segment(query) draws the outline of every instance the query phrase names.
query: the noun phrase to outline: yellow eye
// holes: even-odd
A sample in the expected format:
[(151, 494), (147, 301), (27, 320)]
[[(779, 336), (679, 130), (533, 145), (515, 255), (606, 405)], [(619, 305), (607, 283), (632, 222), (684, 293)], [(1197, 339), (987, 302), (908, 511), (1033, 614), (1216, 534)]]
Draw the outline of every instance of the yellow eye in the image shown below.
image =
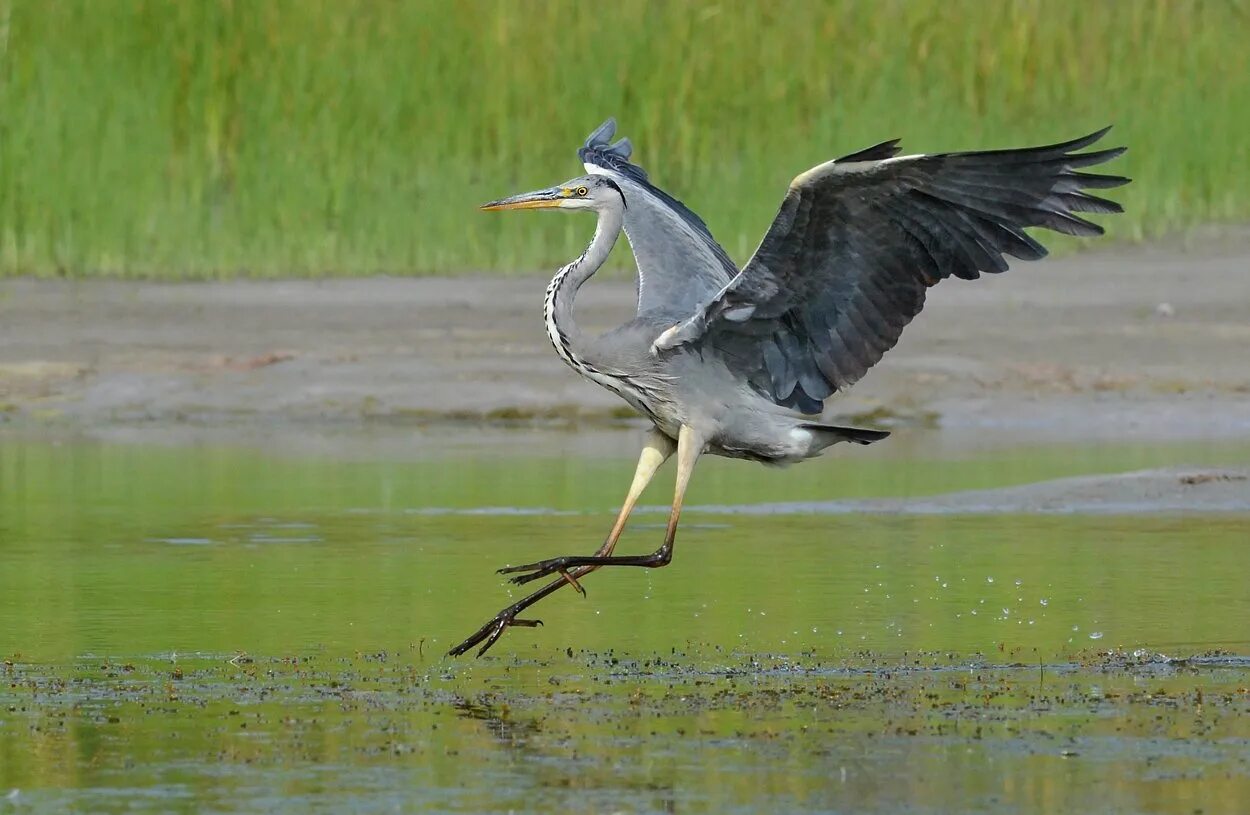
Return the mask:
[(588, 191), (586, 187), (582, 186), (576, 189), (576, 194), (583, 197), (587, 195)]

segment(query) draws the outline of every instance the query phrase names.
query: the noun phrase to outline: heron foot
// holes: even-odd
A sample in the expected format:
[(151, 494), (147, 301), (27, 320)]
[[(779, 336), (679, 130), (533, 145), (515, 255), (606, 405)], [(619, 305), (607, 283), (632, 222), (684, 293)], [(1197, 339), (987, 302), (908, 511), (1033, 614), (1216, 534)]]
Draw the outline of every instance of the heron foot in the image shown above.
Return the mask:
[(541, 620), (533, 619), (519, 619), (514, 616), (522, 609), (518, 605), (513, 605), (504, 609), (472, 635), (449, 651), (449, 656), (461, 656), (479, 644), (483, 643), (475, 656), (480, 657), (488, 651), (497, 641), (508, 627), (514, 626), (525, 627), (536, 627), (544, 625)]
[(501, 574), (523, 573), (511, 578), (511, 583), (522, 584), (553, 574), (559, 574), (585, 596), (585, 592), (568, 570), (572, 568), (614, 566), (629, 566), (653, 568), (667, 565), (671, 559), (671, 549), (662, 549), (649, 555), (637, 556), (562, 556), (523, 565), (505, 567), (497, 570)]
[(586, 591), (578, 581), (568, 570), (568, 565), (579, 565), (566, 562), (575, 559), (568, 557), (560, 557), (529, 564), (505, 567), (497, 570), (497, 573), (504, 574), (518, 572), (531, 572), (533, 573), (510, 579), (512, 583), (522, 584), (551, 574), (557, 574), (584, 597), (586, 596)]
[(510, 583), (523, 584), (553, 574), (558, 574), (585, 598), (586, 592), (577, 579), (567, 571), (570, 566), (583, 565), (572, 561), (588, 559), (563, 556), (533, 563), (501, 568), (496, 571), (500, 574), (507, 574), (521, 572), (529, 572), (511, 578)]

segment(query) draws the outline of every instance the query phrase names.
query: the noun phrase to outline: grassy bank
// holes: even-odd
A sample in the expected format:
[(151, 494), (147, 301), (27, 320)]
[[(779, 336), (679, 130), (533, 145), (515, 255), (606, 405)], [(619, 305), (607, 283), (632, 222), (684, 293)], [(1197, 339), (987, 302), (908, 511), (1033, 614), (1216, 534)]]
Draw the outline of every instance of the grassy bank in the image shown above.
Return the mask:
[(554, 183), (580, 171), (573, 151), (600, 120), (615, 113), (653, 177), (701, 212), (735, 258), (746, 258), (766, 226), (791, 175), (823, 159), (893, 136), (918, 151), (1026, 144), (1063, 139), (1115, 122), (1114, 140), (1133, 148), (1114, 168), (1137, 179), (1119, 195), (1130, 211), (1115, 223), (1114, 234), (1127, 239), (1200, 222), (1250, 219), (1250, 162), (1245, 161), (1250, 100), (1250, 7), (1238, 2), (955, 2), (667, 4), (620, 0), (611, 3), (379, 2), (372, 0), (0, 0), (0, 274), (139, 275), (170, 276), (420, 273), (544, 268), (567, 259), (590, 229), (585, 218), (479, 216), (473, 205), (501, 194)]

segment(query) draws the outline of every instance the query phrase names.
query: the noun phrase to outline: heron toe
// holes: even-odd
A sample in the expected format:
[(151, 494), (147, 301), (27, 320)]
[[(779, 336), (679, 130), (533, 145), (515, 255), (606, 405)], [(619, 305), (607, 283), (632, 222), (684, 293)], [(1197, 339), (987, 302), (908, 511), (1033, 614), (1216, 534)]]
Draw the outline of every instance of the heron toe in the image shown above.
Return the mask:
[(520, 572), (529, 572), (512, 578), (509, 581), (516, 584), (523, 584), (553, 574), (559, 574), (565, 581), (582, 595), (586, 597), (586, 592), (574, 576), (567, 571), (568, 567), (572, 565), (573, 557), (563, 556), (529, 564), (505, 567), (496, 571), (501, 574), (508, 574)]
[(498, 640), (508, 627), (538, 627), (543, 625), (543, 621), (536, 619), (520, 619), (513, 616), (522, 609), (516, 606), (511, 606), (498, 614), (484, 625), (475, 633), (448, 652), (449, 656), (461, 656), (479, 644), (484, 642), (477, 653), (478, 657), (484, 655)]

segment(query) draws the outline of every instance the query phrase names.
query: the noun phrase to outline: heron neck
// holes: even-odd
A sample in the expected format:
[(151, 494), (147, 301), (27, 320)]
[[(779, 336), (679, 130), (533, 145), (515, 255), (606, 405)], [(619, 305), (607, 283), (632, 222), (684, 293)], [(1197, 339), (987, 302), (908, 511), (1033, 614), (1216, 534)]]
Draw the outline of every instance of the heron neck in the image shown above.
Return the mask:
[[(623, 212), (616, 208), (599, 210), (594, 236), (585, 251), (575, 260), (560, 270), (552, 280), (549, 286), (544, 310), (544, 316), (550, 338), (557, 351), (563, 356), (571, 353), (571, 346), (582, 338), (573, 315), (573, 302), (580, 287), (602, 267), (620, 234), (623, 222)], [(573, 360), (565, 359), (573, 365)]]

